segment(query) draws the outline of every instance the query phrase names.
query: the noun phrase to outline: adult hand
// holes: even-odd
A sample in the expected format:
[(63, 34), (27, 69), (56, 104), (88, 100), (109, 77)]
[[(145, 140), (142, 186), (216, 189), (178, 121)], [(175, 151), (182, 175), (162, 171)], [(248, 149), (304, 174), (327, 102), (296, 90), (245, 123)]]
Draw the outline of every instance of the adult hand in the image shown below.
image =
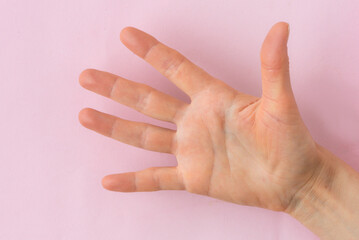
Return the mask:
[[(154, 167), (140, 171), (108, 175), (102, 181), (104, 187), (109, 190), (124, 192), (164, 190), (182, 190), (240, 204), (260, 207), (278, 211), (286, 211), (297, 194), (314, 181), (323, 166), (319, 152), (319, 147), (312, 138), (301, 118), (295, 101), (290, 82), (287, 43), (289, 32), (288, 23), (280, 22), (273, 26), (264, 40), (261, 51), (262, 94), (260, 98), (240, 92), (212, 76), (186, 58), (180, 53), (160, 42), (145, 32), (132, 27), (126, 27), (121, 32), (120, 38), (124, 45), (134, 53), (145, 60), (187, 94), (191, 100), (189, 104), (154, 89), (146, 85), (134, 82), (106, 72), (90, 69), (83, 71), (80, 76), (80, 83), (84, 88), (110, 98), (154, 118), (175, 123), (177, 127), (176, 131), (144, 123), (129, 121), (88, 108), (82, 110), (78, 116), (83, 126), (122, 142), (149, 150), (174, 154), (179, 162), (177, 167)], [(237, 81), (245, 81), (245, 77)]]

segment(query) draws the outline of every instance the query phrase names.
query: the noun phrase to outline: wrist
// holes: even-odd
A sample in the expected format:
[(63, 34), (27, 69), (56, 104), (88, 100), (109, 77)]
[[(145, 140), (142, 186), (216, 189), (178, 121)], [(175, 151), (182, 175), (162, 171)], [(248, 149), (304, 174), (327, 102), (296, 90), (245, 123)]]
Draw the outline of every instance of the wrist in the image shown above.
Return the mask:
[(318, 154), (318, 158), (319, 164), (312, 177), (295, 195), (290, 205), (285, 212), (295, 218), (312, 231), (323, 239), (352, 239), (359, 236), (359, 174), (346, 163), (321, 146), (317, 144)]
[(313, 213), (308, 211), (312, 208), (316, 208), (319, 206), (325, 206), (325, 201), (329, 201), (330, 199), (323, 197), (329, 194), (334, 196), (336, 195), (334, 186), (337, 180), (338, 174), (339, 169), (341, 169), (341, 162), (331, 156), (329, 152), (325, 149), (319, 145), (317, 145), (317, 155), (318, 163), (311, 177), (301, 189), (297, 191), (288, 207), (285, 211), (287, 213), (293, 217), (298, 218), (302, 220), (306, 220), (306, 218), (310, 218)]

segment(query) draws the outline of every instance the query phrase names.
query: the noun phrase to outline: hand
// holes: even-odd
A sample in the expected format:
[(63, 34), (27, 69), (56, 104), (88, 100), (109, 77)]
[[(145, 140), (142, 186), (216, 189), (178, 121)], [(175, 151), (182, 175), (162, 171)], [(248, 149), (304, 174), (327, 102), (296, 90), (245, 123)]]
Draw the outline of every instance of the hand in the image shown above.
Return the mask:
[[(145, 60), (192, 98), (190, 105), (143, 84), (133, 82), (112, 74), (92, 69), (84, 70), (80, 76), (80, 84), (85, 88), (126, 105), (154, 118), (175, 123), (177, 127), (176, 131), (144, 123), (129, 121), (88, 108), (80, 111), (79, 118), (82, 125), (97, 132), (125, 143), (149, 150), (174, 154), (178, 162), (178, 167), (154, 167), (142, 171), (108, 175), (102, 181), (103, 186), (108, 190), (124, 192), (165, 190), (185, 190), (189, 192), (208, 196), (243, 205), (255, 206), (278, 211), (286, 211), (297, 193), (313, 180), (322, 167), (317, 145), (310, 135), (299, 114), (290, 83), (288, 58), (286, 45), (289, 33), (288, 24), (281, 22), (274, 25), (263, 42), (261, 53), (262, 93), (260, 98), (239, 92), (209, 74), (186, 58), (180, 53), (165, 45), (146, 33), (130, 26), (123, 29), (120, 36), (122, 42), (131, 51)], [(244, 77), (237, 81), (246, 81)]]

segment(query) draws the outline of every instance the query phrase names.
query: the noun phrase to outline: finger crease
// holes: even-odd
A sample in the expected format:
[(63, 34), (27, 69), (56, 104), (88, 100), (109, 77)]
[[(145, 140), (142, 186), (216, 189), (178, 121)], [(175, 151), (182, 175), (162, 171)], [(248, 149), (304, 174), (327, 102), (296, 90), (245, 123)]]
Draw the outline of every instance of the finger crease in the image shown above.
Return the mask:
[(115, 138), (114, 134), (116, 127), (117, 129), (118, 119), (115, 119), (112, 125), (110, 132), (110, 137)]
[(145, 95), (145, 96), (140, 99), (137, 104), (137, 108), (142, 112), (146, 113), (150, 102), (150, 100), (154, 92), (153, 90), (149, 90)]
[(184, 56), (180, 56), (180, 60), (175, 60), (171, 61), (168, 67), (166, 67), (164, 74), (170, 80), (174, 78), (179, 71), (180, 68), (184, 63), (186, 59)]
[(142, 132), (141, 136), (140, 147), (146, 149), (148, 138), (149, 133), (148, 133), (150, 128), (148, 127), (150, 126), (145, 126), (145, 128)]
[(155, 188), (158, 190), (162, 189), (160, 183), (161, 181), (159, 179), (158, 170), (154, 169), (153, 171), (153, 175), (151, 176), (153, 176), (153, 180), (155, 184)]
[(137, 177), (138, 173), (136, 171), (134, 174), (134, 192), (136, 192), (138, 188), (137, 178), (139, 177)]
[(176, 132), (175, 132), (172, 137), (171, 140), (170, 146), (169, 149), (170, 153), (174, 154), (175, 156), (177, 153), (177, 136)]
[(114, 93), (116, 88), (119, 81), (118, 82), (119, 78), (116, 78), (114, 84), (113, 84), (111, 89), (110, 92), (110, 96), (109, 96), (112, 100), (114, 97)]
[(150, 49), (148, 50), (143, 58), (143, 59), (147, 60), (147, 58), (150, 52), (161, 43), (159, 42), (157, 42), (157, 43), (150, 47)]

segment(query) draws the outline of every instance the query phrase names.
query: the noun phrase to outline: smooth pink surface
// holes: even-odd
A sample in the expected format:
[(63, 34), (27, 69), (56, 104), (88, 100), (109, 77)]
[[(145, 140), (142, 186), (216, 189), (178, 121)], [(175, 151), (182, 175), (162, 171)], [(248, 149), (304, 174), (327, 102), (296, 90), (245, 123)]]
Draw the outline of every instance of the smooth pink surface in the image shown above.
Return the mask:
[(145, 83), (183, 99), (188, 99), (166, 79), (123, 46), (119, 40), (120, 30), (127, 26), (133, 26), (151, 34), (164, 43), (178, 50), (213, 75), (242, 91), (259, 96), (261, 92), (259, 57), (260, 46), (269, 28), (277, 21), (288, 21), (291, 27), (289, 44), (292, 84), (302, 115), (314, 138), (359, 171), (359, 70), (359, 34), (358, 1), (311, 0), (291, 1), (284, 0), (222, 1), (148, 1), (116, 1), (70, 0), (56, 1), (42, 0), (30, 1), (0, 0), (0, 74), (1, 131), (0, 170), (0, 240), (25, 239), (88, 239), (149, 239), (318, 239), (310, 231), (288, 215), (258, 208), (241, 206), (185, 192), (171, 191), (144, 193), (117, 193), (104, 190), (101, 186), (101, 178), (106, 174), (138, 170), (153, 166), (176, 165), (175, 156), (147, 151), (123, 144), (90, 131), (79, 125), (77, 114), (84, 107), (90, 107), (128, 119), (171, 126), (144, 116), (130, 109), (81, 88), (78, 82), (79, 73), (86, 68), (95, 68), (111, 72), (136, 81)]

